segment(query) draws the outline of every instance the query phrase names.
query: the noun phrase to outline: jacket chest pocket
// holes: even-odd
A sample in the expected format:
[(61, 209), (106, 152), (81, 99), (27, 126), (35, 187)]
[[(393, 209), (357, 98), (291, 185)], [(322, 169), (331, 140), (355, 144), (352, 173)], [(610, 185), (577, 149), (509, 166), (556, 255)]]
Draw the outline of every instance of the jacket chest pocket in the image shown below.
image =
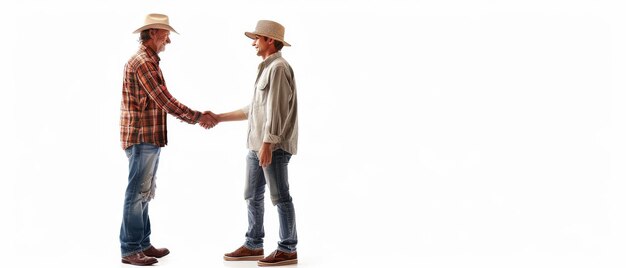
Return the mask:
[(269, 81), (267, 77), (260, 77), (255, 86), (255, 96), (254, 105), (257, 106), (264, 106), (265, 104), (269, 89)]
[(262, 74), (257, 81), (255, 85), (256, 90), (259, 91), (263, 91), (267, 89), (269, 84), (269, 77), (266, 75), (264, 75)]

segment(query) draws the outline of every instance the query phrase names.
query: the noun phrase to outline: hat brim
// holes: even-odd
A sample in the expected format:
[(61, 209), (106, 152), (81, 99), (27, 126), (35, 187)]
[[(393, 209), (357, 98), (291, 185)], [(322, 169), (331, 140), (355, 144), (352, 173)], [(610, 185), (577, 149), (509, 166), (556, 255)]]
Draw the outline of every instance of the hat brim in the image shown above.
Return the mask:
[(134, 31), (133, 33), (139, 33), (144, 30), (149, 29), (161, 29), (168, 30), (177, 34), (180, 34), (176, 31), (170, 26), (166, 24), (163, 24), (157, 23), (155, 24), (150, 24), (143, 26), (140, 28)]
[(263, 36), (277, 40), (283, 43), (284, 46), (292, 46), (287, 42), (278, 38), (266, 35), (258, 34), (254, 32), (246, 32), (244, 33), (248, 38), (252, 39), (256, 39), (258, 35), (259, 36)]

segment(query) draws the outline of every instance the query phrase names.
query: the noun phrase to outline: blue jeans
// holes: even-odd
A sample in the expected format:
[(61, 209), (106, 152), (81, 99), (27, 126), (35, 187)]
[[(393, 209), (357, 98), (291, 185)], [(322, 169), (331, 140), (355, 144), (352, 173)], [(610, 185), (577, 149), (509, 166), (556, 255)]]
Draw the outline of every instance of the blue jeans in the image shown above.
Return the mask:
[(260, 167), (258, 156), (256, 151), (250, 151), (247, 157), (247, 172), (244, 196), (247, 202), (248, 214), (248, 221), (249, 225), (246, 234), (246, 238), (245, 247), (252, 249), (263, 248), (264, 228), (263, 224), (264, 210), (264, 195), (266, 182), (270, 191), (270, 195), (273, 205), (277, 206), (280, 226), (279, 229), (280, 240), (278, 244), (278, 249), (284, 252), (296, 252), (297, 236), (295, 218), (295, 211), (289, 191), (288, 174), (287, 168), (291, 155), (285, 151), (279, 149), (272, 152), (272, 162), (268, 167), (264, 168)]
[(123, 216), (120, 233), (121, 252), (123, 257), (141, 252), (151, 246), (150, 239), (151, 230), (148, 209), (149, 202), (154, 196), (156, 186), (155, 182), (160, 153), (160, 147), (152, 144), (143, 143), (131, 146), (125, 150), (127, 156), (129, 160), (129, 171), (128, 184), (126, 190), (123, 211)]

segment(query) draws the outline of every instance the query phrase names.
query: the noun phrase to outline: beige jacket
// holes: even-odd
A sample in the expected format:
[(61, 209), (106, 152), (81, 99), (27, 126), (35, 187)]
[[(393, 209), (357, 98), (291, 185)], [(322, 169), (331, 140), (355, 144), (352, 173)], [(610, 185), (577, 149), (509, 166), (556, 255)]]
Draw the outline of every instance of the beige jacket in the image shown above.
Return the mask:
[(295, 79), (292, 69), (288, 63), (282, 56), (281, 52), (276, 52), (259, 64), (253, 99), (249, 105), (241, 109), (247, 116), (249, 125), (247, 146), (249, 150), (259, 151), (264, 142), (272, 143), (272, 150), (281, 149), (295, 155), (297, 151), (298, 129), (297, 104), (297, 99)]

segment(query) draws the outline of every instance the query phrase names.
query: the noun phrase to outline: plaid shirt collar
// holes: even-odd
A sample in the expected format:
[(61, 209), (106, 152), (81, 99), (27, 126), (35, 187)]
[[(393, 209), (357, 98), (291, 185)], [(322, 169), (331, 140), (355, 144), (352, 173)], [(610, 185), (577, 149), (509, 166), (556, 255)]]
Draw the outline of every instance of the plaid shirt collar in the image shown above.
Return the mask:
[(155, 51), (151, 48), (143, 44), (140, 45), (140, 50), (145, 51), (147, 55), (158, 63), (159, 61), (160, 63), (160, 58)]

